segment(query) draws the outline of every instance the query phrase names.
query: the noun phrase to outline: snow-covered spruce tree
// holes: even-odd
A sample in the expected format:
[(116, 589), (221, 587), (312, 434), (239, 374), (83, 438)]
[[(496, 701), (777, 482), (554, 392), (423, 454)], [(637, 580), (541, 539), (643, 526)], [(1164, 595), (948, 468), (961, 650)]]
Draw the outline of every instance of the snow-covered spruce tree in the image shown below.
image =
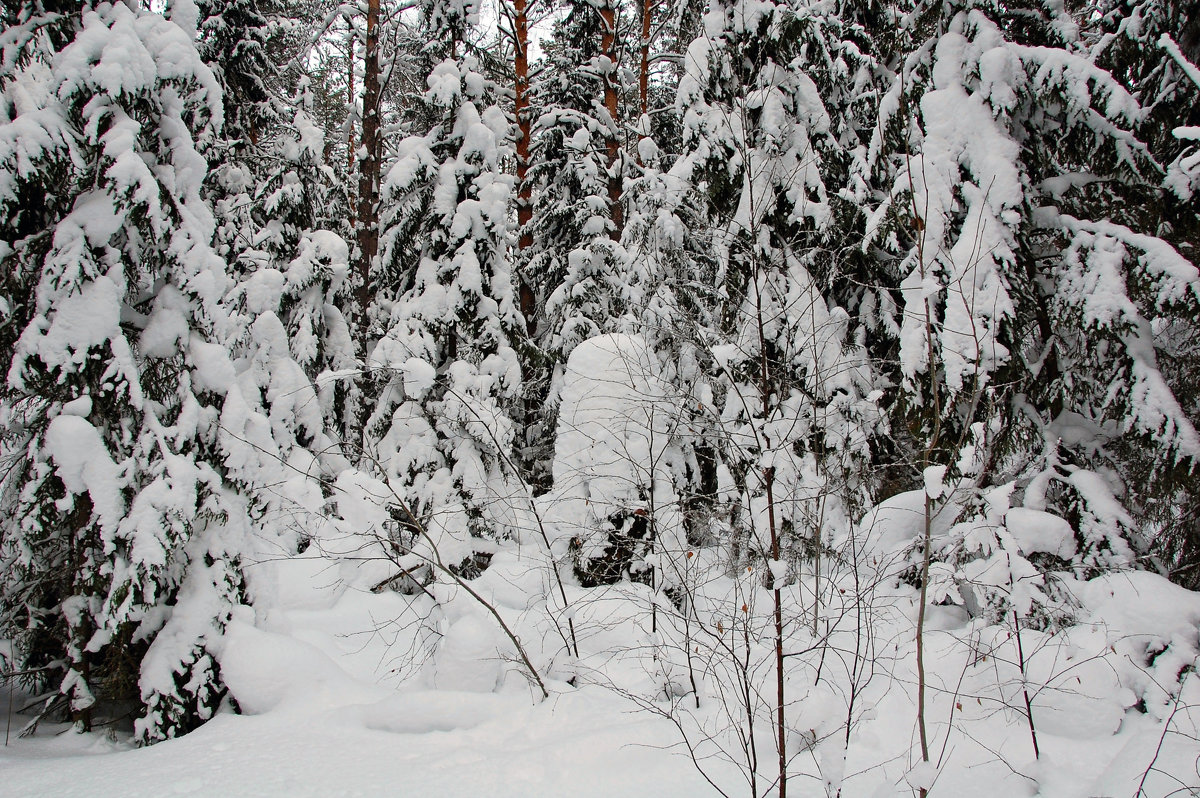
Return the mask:
[[(339, 249), (326, 230), (345, 230), (346, 195), (336, 189), (337, 174), (324, 162), (325, 134), (313, 121), (313, 98), (308, 77), (299, 74), (299, 54), (303, 52), (300, 23), (286, 16), (288, 9), (273, 0), (240, 0), (231, 4), (199, 4), (199, 50), (223, 86), (225, 124), (218, 139), (207, 150), (211, 168), (208, 186), (218, 223), (217, 248), (241, 283), (253, 279), (260, 270), (288, 274), (279, 316), (291, 336), (293, 357), (311, 379), (355, 367), (353, 346), (341, 307), (349, 300), (336, 254)], [(326, 426), (336, 433), (345, 432), (348, 415), (346, 380), (326, 379), (322, 381)]]
[[(846, 525), (866, 486), (861, 477), (879, 421), (871, 373), (847, 306), (860, 300), (843, 275), (846, 226), (852, 228), (863, 189), (850, 187), (850, 152), (863, 133), (843, 83), (869, 87), (871, 62), (853, 38), (862, 32), (823, 9), (788, 3), (714, 6), (705, 19), (705, 33), (689, 46), (679, 97), (685, 128), (685, 152), (672, 173), (694, 188), (693, 211), (713, 231), (712, 247), (717, 256), (710, 327), (700, 333), (712, 376), (703, 389), (709, 428), (719, 439), (721, 476), (716, 491), (726, 505), (734, 564), (749, 556), (788, 561), (789, 572), (803, 555), (818, 556), (824, 537)], [(839, 114), (831, 117), (824, 98)]]
[(545, 316), (537, 320), (535, 334), (558, 363), (564, 361), (576, 344), (599, 333), (629, 307), (629, 287), (619, 273), (625, 257), (616, 240), (620, 236), (609, 207), (608, 140), (619, 134), (603, 103), (607, 57), (601, 53), (603, 21), (596, 7), (586, 3), (571, 5), (544, 46), (544, 65), (532, 87), (533, 143), (529, 178), (533, 183), (533, 219), (529, 233), (533, 241), (524, 253), (523, 278), (537, 294)]
[[(97, 700), (138, 700), (138, 668), (149, 645), (156, 666), (140, 673), (140, 699), (154, 708), (140, 723), (145, 739), (181, 733), (212, 713), (222, 691), (209, 644), (241, 591), (236, 539), (245, 532), (240, 501), (228, 493), (211, 447), (219, 397), (206, 377), (210, 351), (232, 327), (220, 300), (228, 285), (223, 263), (209, 247), (215, 224), (200, 192), (206, 168), (195, 141), (210, 141), (221, 121), (220, 88), (199, 59), (189, 33), (157, 14), (104, 3), (84, 6), (57, 21), (75, 33), (60, 49), (35, 30), (36, 50), (5, 79), (4, 163), (6, 218), (24, 187), (61, 199), (42, 232), (6, 242), (21, 270), (37, 283), (34, 311), (8, 360), (5, 428), (14, 466), (7, 472), (4, 538), (6, 628), (17, 637), (22, 659), (58, 686), (78, 724), (86, 729)], [(185, 595), (205, 594), (203, 612), (181, 613)]]
[[(335, 318), (342, 338), (348, 340), (345, 323), (328, 302), (328, 296), (343, 287), (348, 274), (348, 246), (339, 236), (327, 231), (305, 232), (295, 259), (282, 270), (263, 266), (233, 287), (227, 301), (238, 313), (239, 334), (232, 340), (233, 380), (226, 389), (216, 438), (225, 478), (248, 502), (248, 510), (261, 550), (273, 557), (293, 555), (323, 523), (322, 514), (329, 492), (326, 483), (348, 467), (326, 424), (328, 404), (308, 373), (327, 347), (322, 325)], [(254, 595), (257, 582), (249, 584), (251, 598), (269, 600), (269, 596)]]
[[(22, 241), (24, 247), (38, 246), (43, 252), (48, 245), (44, 232), (71, 202), (61, 192), (45, 191), (44, 185), (54, 185), (53, 179), (47, 179), (45, 184), (30, 166), (48, 146), (54, 147), (54, 136), (29, 139), (13, 119), (26, 108), (18, 106), (30, 79), (20, 77), (32, 65), (36, 66), (51, 58), (74, 37), (77, 25), (72, 2), (6, 3), (0, 13), (3, 32), (0, 36), (0, 78), (6, 88), (3, 98), (4, 148), (7, 165), (3, 189), (3, 240), (0, 244), (0, 349), (4, 364), (9, 364), (15, 342), (34, 312), (34, 276), (24, 268), (34, 258), (17, 256), (15, 244)], [(15, 168), (15, 162), (24, 160), (25, 166), (19, 173)], [(47, 87), (39, 90), (40, 95), (51, 89)]]
[[(712, 543), (711, 515), (716, 488), (715, 432), (707, 422), (700, 398), (711, 393), (711, 359), (704, 354), (707, 341), (702, 331), (719, 327), (720, 310), (713, 291), (718, 259), (713, 250), (714, 229), (706, 200), (697, 203), (690, 162), (682, 156), (684, 109), (676, 103), (680, 79), (688, 70), (681, 52), (700, 30), (704, 4), (686, 2), (667, 7), (648, 2), (622, 8), (622, 16), (633, 19), (638, 29), (622, 33), (628, 45), (624, 58), (638, 69), (625, 116), (630, 152), (623, 167), (623, 227), (616, 271), (605, 279), (623, 290), (607, 295), (610, 318), (596, 330), (617, 330), (637, 336), (638, 357), (630, 357), (629, 372), (642, 368), (654, 371), (652, 382), (664, 386), (665, 394), (655, 397), (631, 397), (633, 404), (662, 404), (654, 413), (672, 438), (651, 461), (629, 465), (645, 472), (636, 482), (651, 484), (648, 474), (661, 470), (671, 473), (671, 490), (681, 506), (687, 537), (696, 545)], [(609, 543), (638, 558), (655, 548), (653, 530), (648, 540), (633, 544), (617, 535)], [(596, 558), (585, 570), (620, 575), (631, 565), (627, 555), (624, 562)], [(640, 577), (663, 586), (661, 574), (646, 572)], [(563, 378), (556, 375), (551, 396), (557, 400)], [(613, 522), (617, 529), (631, 522), (627, 519)], [(583, 574), (586, 581), (595, 580), (595, 574)]]
[(341, 238), (330, 229), (342, 226), (328, 216), (338, 207), (336, 198), (330, 203), (332, 171), (320, 161), (325, 137), (308, 116), (309, 95), (303, 93), (291, 128), (279, 127), (271, 137), (254, 148), (255, 158), (249, 161), (232, 161), (219, 165), (214, 174), (220, 227), (218, 236), (240, 282), (253, 281), (261, 270), (285, 275), (279, 318), (287, 329), (292, 356), (310, 380), (320, 383), (325, 426), (336, 439), (342, 440), (354, 411), (348, 405), (349, 384), (342, 375), (351, 373), (357, 365), (350, 329), (342, 308), (349, 300)]
[[(343, 377), (358, 365), (343, 307), (348, 300), (348, 247), (333, 230), (345, 231), (346, 193), (337, 189), (335, 172), (324, 160), (326, 135), (313, 120), (314, 96), (301, 66), (309, 32), (297, 18), (299, 8), (271, 0), (238, 0), (231, 4), (199, 3), (199, 50), (222, 84), (226, 125), (207, 151), (211, 169), (207, 183), (217, 219), (217, 249), (230, 265), (235, 281), (226, 298), (236, 331), (225, 342), (233, 360), (233, 378), (225, 387), (216, 442), (225, 480), (245, 500), (257, 547), (271, 559), (293, 555), (323, 524), (323, 505), (330, 492), (324, 480), (346, 468), (340, 443), (354, 410), (347, 406), (349, 381)], [(261, 579), (247, 586), (248, 597), (259, 603), (270, 602), (270, 565), (254, 569)]]
[(916, 4), (905, 24), (911, 36), (892, 89), (883, 101), (879, 131), (870, 151), (878, 174), (894, 173), (888, 198), (875, 213), (865, 245), (894, 255), (880, 266), (900, 287), (896, 312), (880, 305), (880, 326), (895, 331), (899, 349), (897, 425), (906, 424), (916, 444), (910, 460), (923, 466), (930, 510), (964, 518), (948, 537), (926, 541), (945, 563), (921, 580), (942, 600), (961, 601), (976, 613), (1057, 611), (1043, 572), (1070, 569), (1080, 576), (1134, 564), (1145, 547), (1125, 506), (1137, 506), (1140, 486), (1123, 467), (1121, 446), (1144, 446), (1156, 469), (1170, 467), (1200, 455), (1200, 437), (1159, 368), (1160, 330), (1197, 319), (1200, 284), (1195, 267), (1152, 231), (1137, 231), (1137, 212), (1122, 213), (1121, 187), (1154, 169), (1153, 157), (1132, 132), (1143, 115), (1135, 99), (1109, 74), (1088, 58), (1076, 23), (1057, 2)]
[[(1101, 5), (1103, 13), (1086, 27), (1092, 57), (1114, 75), (1137, 99), (1144, 113), (1136, 130), (1166, 174), (1155, 170), (1118, 188), (1122, 195), (1121, 215), (1128, 226), (1158, 235), (1194, 262), (1200, 252), (1195, 246), (1200, 230), (1200, 110), (1200, 16), (1188, 13), (1187, 4), (1162, 0), (1116, 0)], [(1132, 497), (1135, 516), (1149, 523), (1155, 548), (1175, 578), (1192, 587), (1200, 586), (1200, 525), (1195, 510), (1200, 504), (1200, 476), (1190, 459), (1166, 467), (1154, 453), (1135, 443), (1117, 447), (1129, 479), (1147, 486)], [(1200, 347), (1191, 318), (1183, 316), (1157, 329), (1157, 361), (1164, 377), (1192, 420), (1200, 418)]]
[[(1174, 0), (1108, 0), (1095, 5), (1096, 17), (1082, 21), (1090, 55), (1136, 97), (1144, 112), (1138, 131), (1161, 165), (1168, 167), (1167, 190), (1157, 198), (1143, 198), (1143, 213), (1155, 213), (1160, 219), (1147, 219), (1167, 227), (1160, 233), (1169, 240), (1190, 246), (1195, 232), (1194, 217), (1185, 222), (1177, 215), (1196, 216), (1196, 207), (1186, 202), (1194, 193), (1200, 178), (1193, 144), (1196, 134), (1188, 129), (1200, 126), (1200, 112), (1197, 108), (1200, 74), (1195, 65), (1200, 59), (1200, 21), (1186, 4)], [(1184, 199), (1183, 204), (1171, 199)]]
[(297, 256), (301, 239), (307, 231), (338, 228), (346, 212), (343, 195), (335, 190), (336, 175), (323, 161), (326, 136), (313, 119), (313, 97), (308, 78), (301, 74), (297, 61), (303, 50), (299, 23), (285, 15), (285, 7), (271, 0), (239, 0), (233, 3), (199, 4), (198, 46), (202, 56), (222, 84), (225, 121), (218, 139), (206, 150), (212, 167), (209, 187), (218, 220), (218, 252), (244, 275), (261, 267), (282, 268)]
[(288, 293), (296, 307), (325, 271), (344, 274), (345, 248), (309, 239), (283, 277), (273, 280), (269, 269), (237, 291), (213, 247), (217, 223), (202, 194), (207, 169), (204, 153), (220, 136), (221, 88), (198, 56), (191, 31), (158, 14), (105, 3), (81, 8), (60, 20), (74, 34), (59, 48), (35, 31), (27, 59), (4, 78), (4, 213), (10, 219), (23, 193), (38, 189), (56, 200), (40, 234), (6, 226), (6, 252), (37, 285), (33, 313), (6, 361), (5, 452), (12, 460), (3, 491), (7, 521), (2, 532), (4, 627), (15, 638), (23, 667), (38, 668), (44, 685), (57, 689), (81, 728), (87, 728), (97, 707), (105, 715), (140, 707), (137, 738), (147, 742), (184, 733), (211, 715), (224, 692), (215, 658), (224, 624), (248, 592), (242, 566), (265, 545), (272, 554), (295, 547), (267, 524), (287, 508), (317, 509), (323, 499), (311, 449), (324, 446), (316, 393), (289, 351), (288, 334), (273, 313), (277, 296)]
[[(225, 119), (220, 136), (209, 149), (211, 192), (218, 221), (218, 251), (229, 263), (237, 263), (245, 250), (253, 250), (262, 225), (261, 185), (269, 169), (270, 140), (283, 120), (283, 110), (279, 102), (278, 69), (268, 56), (268, 46), (275, 35), (264, 0), (238, 0), (228, 4), (203, 2), (175, 10), (175, 18), (188, 12), (194, 17), (189, 21), (197, 35), (197, 46), (202, 58), (222, 85), (222, 107)], [(252, 271), (256, 263), (242, 266), (245, 271)]]
[(496, 103), (499, 88), (477, 71), (475, 59), (460, 54), (466, 26), (474, 23), (475, 8), (437, 4), (422, 11), (437, 40), (448, 44), (445, 59), (433, 67), (422, 102), (434, 125), (425, 135), (412, 135), (399, 143), (395, 162), (384, 179), (383, 264), (395, 293), (382, 303), (388, 314), (368, 364), (387, 378), (366, 430), (366, 461), (376, 463), (394, 495), (390, 500), (398, 524), (396, 546), (465, 573), (485, 563), (497, 540), (508, 535), (513, 496), (520, 496), (508, 466), (515, 432), (507, 411), (521, 389), (521, 373), (511, 341), (521, 328), (507, 254), (512, 181), (503, 171), (511, 142), (506, 115)]
[[(805, 180), (797, 158), (768, 167), (777, 174), (744, 191), (745, 165), (745, 139), (762, 136), (752, 147), (778, 152), (781, 147), (759, 132), (775, 124), (760, 108), (774, 63), (803, 73), (824, 108), (823, 128), (811, 135), (805, 167), (829, 188), (820, 203), (828, 215), (818, 230), (787, 222), (773, 235), (799, 251), (820, 292), (852, 313), (863, 311), (869, 324), (877, 292), (867, 290), (867, 261), (854, 245), (865, 221), (867, 183), (860, 154), (870, 137), (879, 87), (871, 35), (859, 24), (829, 6), (811, 8), (799, 3), (794, 11), (778, 5), (776, 13), (794, 15), (791, 33), (799, 37), (765, 56), (767, 78), (756, 77), (761, 65), (754, 62), (739, 64), (730, 54), (745, 43), (769, 53), (775, 45), (757, 42), (757, 30), (739, 31), (740, 22), (723, 22), (711, 15), (700, 22), (704, 33), (681, 60), (683, 93), (673, 115), (682, 122), (683, 156), (674, 158), (659, 147), (659, 138), (669, 146), (677, 134), (667, 129), (638, 143), (643, 156), (635, 177), (627, 181), (630, 208), (625, 243), (649, 287), (641, 312), (641, 324), (668, 366), (664, 375), (680, 391), (710, 403), (713, 390), (729, 378), (705, 351), (742, 324), (726, 282), (746, 279), (743, 271), (729, 266), (728, 244), (738, 203), (744, 195), (767, 204), (758, 210), (769, 216), (773, 195)], [(695, 505), (687, 520), (694, 537), (704, 538), (705, 519), (717, 494), (713, 448), (722, 436), (719, 426), (697, 416), (682, 426), (700, 433), (688, 448), (696, 455), (681, 482), (686, 501)], [(784, 103), (788, 113), (803, 118), (807, 112), (796, 107), (796, 89), (784, 89), (793, 95)], [(690, 402), (683, 404), (685, 415), (702, 405)], [(786, 201), (805, 203), (794, 195)]]
[(619, 122), (606, 105), (606, 89), (619, 100), (623, 73), (615, 67), (604, 47), (607, 26), (600, 4), (576, 3), (566, 5), (550, 39), (543, 43), (543, 60), (530, 90), (531, 162), (525, 179), (531, 186), (532, 221), (521, 230), (528, 244), (520, 249), (517, 267), (523, 285), (532, 292), (536, 314), (530, 321), (534, 347), (525, 356), (530, 405), (538, 409), (527, 420), (526, 446), (531, 447), (529, 459), (537, 474), (547, 472), (561, 372), (572, 349), (584, 340), (620, 327), (622, 318), (636, 302), (642, 281), (626, 272), (628, 258), (620, 243), (621, 205), (618, 185), (625, 166), (625, 155), (611, 146), (623, 138)]
[(669, 175), (690, 188), (676, 216), (689, 221), (691, 231), (710, 229), (714, 274), (696, 276), (696, 284), (711, 286), (696, 305), (708, 307), (697, 330), (697, 357), (706, 375), (692, 386), (699, 415), (688, 423), (715, 452), (717, 531), (726, 548), (730, 575), (756, 574), (741, 604), (740, 621), (748, 636), (771, 641), (754, 652), (755, 666), (770, 688), (747, 674), (748, 692), (739, 695), (740, 709), (730, 717), (744, 734), (757, 723), (770, 724), (779, 770), (762, 766), (749, 754), (745, 763), (757, 791), (760, 778), (785, 794), (789, 764), (786, 640), (797, 629), (796, 583), (802, 577), (811, 596), (813, 624), (819, 611), (822, 571), (832, 540), (849, 535), (855, 512), (869, 496), (867, 473), (872, 440), (883, 428), (875, 382), (852, 310), (861, 302), (861, 289), (847, 275), (855, 257), (849, 232), (863, 223), (864, 181), (853, 177), (854, 150), (869, 134), (869, 114), (853, 98), (870, 92), (874, 67), (863, 30), (840, 19), (832, 6), (785, 2), (713, 4), (703, 20), (703, 33), (688, 46), (678, 98), (683, 125), (683, 153)]

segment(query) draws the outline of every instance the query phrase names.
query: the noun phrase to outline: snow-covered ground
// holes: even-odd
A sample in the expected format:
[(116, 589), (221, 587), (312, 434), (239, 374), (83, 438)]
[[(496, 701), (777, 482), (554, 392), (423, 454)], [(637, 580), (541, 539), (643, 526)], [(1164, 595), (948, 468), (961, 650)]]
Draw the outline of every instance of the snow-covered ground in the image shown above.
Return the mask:
[(294, 711), (252, 716), (221, 715), (187, 737), (132, 751), (99, 735), (63, 735), (16, 741), (0, 752), (1, 794), (13, 796), (149, 798), (153, 796), (322, 796), (431, 795), (451, 797), (573, 795), (601, 797), (647, 793), (669, 796), (704, 795), (704, 783), (682, 758), (666, 756), (659, 748), (672, 742), (669, 728), (647, 715), (627, 713), (620, 700), (595, 688), (562, 694), (535, 708), (524, 695), (486, 696), (448, 692), (402, 693), (380, 703), (356, 704), (352, 695), (327, 696), (321, 705)]
[[(793, 796), (910, 796), (925, 786), (933, 796), (1084, 798), (1133, 798), (1195, 794), (1200, 783), (1200, 678), (1193, 673), (1200, 651), (1200, 596), (1145, 571), (1116, 571), (1085, 581), (1069, 574), (1019, 573), (1024, 557), (1047, 552), (1070, 557), (1062, 523), (1029, 507), (1010, 508), (989, 527), (935, 517), (929, 532), (935, 548), (961, 534), (1010, 536), (1013, 540), (932, 580), (924, 630), (928, 763), (923, 763), (918, 729), (917, 610), (921, 593), (911, 585), (912, 544), (923, 534), (925, 491), (899, 494), (873, 508), (815, 563), (748, 560), (734, 572), (722, 546), (691, 547), (678, 528), (668, 469), (634, 470), (631, 464), (665, 462), (667, 433), (643, 404), (653, 385), (622, 393), (643, 350), (635, 337), (582, 346), (561, 410), (554, 490), (524, 506), (543, 521), (496, 544), (484, 571), (467, 582), (444, 569), (423, 584), (393, 576), (412, 553), (389, 556), (377, 529), (387, 514), (366, 500), (340, 507), (342, 523), (312, 528), (311, 544), (297, 557), (267, 557), (247, 569), (255, 608), (241, 606), (214, 647), (230, 697), (215, 718), (193, 733), (146, 748), (133, 748), (127, 730), (73, 735), (67, 726), (43, 724), (33, 737), (16, 737), (25, 720), (9, 711), (10, 734), (0, 754), (0, 796), (61, 798), (115, 796), (506, 796), (772, 796), (776, 770), (774, 604), (761, 570), (782, 586), (789, 794)], [(572, 574), (571, 559), (602, 555), (612, 525), (641, 517), (657, 525), (653, 546), (630, 555), (649, 579), (586, 588)], [(1004, 612), (967, 602), (1005, 590)], [(422, 563), (434, 565), (454, 541), (447, 536)], [(1028, 600), (1018, 612), (1018, 577)]]
[[(468, 610), (456, 619), (440, 618), (429, 598), (371, 593), (351, 585), (275, 611), (272, 618), (241, 618), (230, 627), (222, 660), (225, 676), (245, 715), (228, 710), (186, 737), (139, 750), (108, 733), (73, 735), (63, 726), (43, 726), (33, 738), (17, 739), (18, 718), (0, 757), (4, 796), (371, 796), (380, 794), (458, 796), (686, 796), (714, 794), (681, 745), (680, 727), (696, 738), (704, 728), (730, 753), (736, 750), (719, 730), (730, 723), (709, 684), (701, 710), (649, 690), (671, 650), (647, 631), (641, 586), (570, 591), (582, 651), (579, 661), (553, 661), (562, 644), (551, 631), (539, 641), (536, 627), (547, 617), (534, 606), (512, 606), (523, 592), (516, 559), (495, 564), (476, 583), (510, 621), (545, 677), (551, 697), (542, 701), (480, 613)], [(932, 794), (1008, 798), (1017, 794), (1083, 798), (1095, 796), (1163, 796), (1197, 783), (1199, 685), (1189, 675), (1177, 701), (1156, 687), (1193, 657), (1200, 598), (1149, 574), (1131, 572), (1076, 586), (1093, 619), (1050, 638), (1023, 631), (1041, 760), (1034, 757), (1010, 640), (1000, 628), (974, 627), (953, 610), (933, 612), (929, 634), (931, 747), (942, 764)], [(904, 795), (935, 773), (916, 764), (911, 625), (874, 641), (874, 676), (861, 692), (842, 782), (842, 796)], [(829, 646), (820, 684), (807, 680), (822, 653), (816, 649), (790, 670), (793, 795), (835, 794), (844, 727), (847, 650)], [(729, 795), (749, 795), (740, 767), (720, 760), (716, 744), (698, 749), (706, 774)], [(891, 624), (911, 611), (912, 601), (898, 588), (890, 601)], [(320, 583), (321, 568), (293, 568), (292, 578)], [(1148, 646), (1167, 649), (1148, 664), (1134, 655)], [(438, 647), (421, 641), (435, 629), (446, 630)], [(673, 708), (681, 727), (654, 711)], [(576, 674), (575, 687), (562, 679), (569, 669)]]

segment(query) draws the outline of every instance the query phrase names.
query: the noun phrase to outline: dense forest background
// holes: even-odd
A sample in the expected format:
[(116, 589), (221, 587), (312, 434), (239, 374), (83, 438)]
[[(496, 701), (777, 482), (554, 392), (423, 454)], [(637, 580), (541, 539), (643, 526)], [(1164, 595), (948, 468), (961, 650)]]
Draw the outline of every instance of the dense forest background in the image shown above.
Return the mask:
[[(286, 605), (286, 561), (322, 561), (335, 581), (446, 613), (412, 648), (443, 666), (421, 676), (442, 687), (489, 634), (539, 696), (588, 681), (587, 596), (620, 589), (656, 643), (654, 689), (620, 688), (676, 724), (693, 752), (712, 744), (745, 770), (753, 794), (784, 793), (798, 754), (836, 737), (849, 749), (878, 653), (870, 642), (883, 593), (909, 601), (913, 762), (939, 759), (926, 716), (928, 616), (1040, 651), (1096, 618), (1085, 586), (1121, 573), (1200, 588), (1200, 271), (1200, 9), (1183, 0), (588, 0), (502, 0), (484, 7), (458, 0), (90, 2), (6, 0), (0, 15), (0, 436), (0, 664), (34, 699), (27, 729), (66, 717), (80, 731), (117, 720), (143, 744), (180, 736), (242, 701), (222, 671), (230, 625)], [(1198, 648), (1195, 625), (1173, 638), (1128, 628), (1104, 644), (1154, 678), (1119, 675), (1129, 709), (1165, 720), (1181, 698)], [(834, 726), (797, 727), (799, 681), (833, 650), (847, 662)], [(524, 631), (487, 579), (518, 562), (541, 577), (508, 582), (545, 622)], [(702, 699), (695, 658), (726, 688), (724, 724), (688, 738)], [(1024, 650), (1001, 703), (1038, 738)], [(447, 606), (485, 607), (467, 630)], [(908, 783), (923, 795), (934, 783), (919, 772)]]

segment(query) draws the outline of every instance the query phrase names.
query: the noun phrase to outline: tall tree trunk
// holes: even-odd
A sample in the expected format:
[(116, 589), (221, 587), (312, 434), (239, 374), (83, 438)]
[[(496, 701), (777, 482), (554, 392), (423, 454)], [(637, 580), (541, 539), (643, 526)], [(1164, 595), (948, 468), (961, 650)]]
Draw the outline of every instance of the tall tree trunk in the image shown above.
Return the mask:
[[(532, 215), (532, 184), (526, 179), (530, 161), (531, 123), (529, 112), (528, 35), (527, 0), (514, 0), (514, 64), (515, 86), (514, 114), (517, 127), (516, 156), (518, 244), (518, 253), (522, 253), (532, 245), (532, 233), (528, 228)], [(519, 281), (519, 306), (528, 331), (532, 335), (535, 325), (535, 295), (525, 275), (521, 275)], [(524, 261), (520, 258), (519, 263), (523, 265)]]
[(622, 183), (619, 160), (620, 155), (617, 128), (619, 119), (618, 110), (616, 36), (616, 12), (614, 0), (608, 0), (599, 10), (603, 25), (601, 53), (609, 62), (604, 78), (604, 104), (610, 116), (611, 124), (606, 143), (609, 175), (608, 182), (609, 206), (612, 223), (611, 237), (615, 240), (620, 240), (623, 224), (623, 210), (621, 205)]
[(355, 102), (356, 44), (356, 33), (353, 22), (347, 18), (348, 31), (346, 46), (347, 109), (346, 138), (347, 200), (348, 220), (351, 230), (356, 232), (358, 228), (355, 188), (351, 182), (356, 170), (356, 156), (357, 149), (355, 127), (355, 120), (357, 115)]
[[(638, 143), (648, 136), (649, 130), (649, 121), (648, 117), (649, 105), (648, 89), (649, 85), (649, 60), (653, 10), (653, 0), (641, 0), (641, 30), (639, 80), (639, 100), (640, 118), (638, 124), (639, 128)], [(637, 154), (637, 165), (642, 166), (641, 149), (639, 146)]]
[(365, 361), (368, 336), (368, 312), (372, 297), (371, 270), (378, 253), (379, 235), (378, 204), (380, 176), (380, 71), (378, 47), (379, 37), (380, 0), (368, 0), (364, 57), (362, 130), (361, 145), (357, 152), (359, 175), (356, 227), (358, 254), (356, 266), (358, 278), (355, 300), (355, 309), (358, 325), (359, 349)]
[(354, 105), (356, 54), (356, 37), (352, 22), (346, 21), (349, 26), (347, 46), (347, 105), (348, 109), (347, 134), (347, 167), (352, 175), (355, 168), (355, 154), (356, 150), (355, 143)]
[(95, 589), (90, 578), (82, 576), (88, 570), (89, 540), (88, 524), (93, 514), (93, 504), (89, 494), (76, 496), (73, 510), (66, 520), (70, 531), (68, 559), (70, 564), (72, 596), (62, 606), (68, 629), (68, 668), (77, 674), (81, 685), (72, 685), (70, 695), (70, 718), (80, 732), (91, 732), (94, 700), (91, 694), (91, 660), (87, 652), (87, 645), (95, 630), (93, 620), (86, 606), (86, 597), (92, 595)]

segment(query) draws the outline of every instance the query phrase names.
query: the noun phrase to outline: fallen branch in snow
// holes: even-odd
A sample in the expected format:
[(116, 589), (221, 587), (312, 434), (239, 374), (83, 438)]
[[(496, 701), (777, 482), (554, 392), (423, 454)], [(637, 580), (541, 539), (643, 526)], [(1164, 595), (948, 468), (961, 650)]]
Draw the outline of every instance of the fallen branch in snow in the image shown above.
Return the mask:
[[(517, 478), (525, 494), (531, 512), (537, 525), (540, 536), (546, 547), (547, 554), (550, 558), (550, 564), (567, 617), (570, 637), (570, 646), (575, 657), (579, 658), (579, 650), (573, 618), (569, 612), (570, 606), (552, 549), (551, 543), (536, 502), (529, 486), (500, 444), (491, 427), (480, 416), (477, 410), (459, 394), (451, 389), (447, 389), (447, 393), (456, 397), (473, 414), (496, 448), (496, 452)], [(558, 619), (551, 614), (553, 621), (558, 628)], [(562, 637), (561, 628), (559, 632)]]
[(450, 577), (458, 586), (462, 588), (486, 610), (493, 616), (508, 638), (516, 648), (519, 656), (529, 675), (537, 685), (542, 694), (543, 699), (549, 698), (549, 693), (537, 670), (531, 662), (520, 640), (504, 620), (493, 604), (489, 602), (469, 585), (467, 581), (448, 567), (438, 561), (431, 560), (427, 558), (428, 564)]
[(417, 585), (421, 592), (438, 604), (438, 601), (422, 582), (413, 575), (413, 569), (405, 569), (402, 566), (400, 572), (392, 575), (376, 583), (370, 588), (370, 592), (375, 593), (381, 592), (390, 585), (405, 577), (411, 579), (413, 583)]
[[(549, 698), (549, 692), (515, 632), (510, 628), (494, 605), (472, 588), (468, 581), (444, 562), (432, 537), (404, 499), (387, 483), (383, 482), (397, 507), (406, 515), (409, 528), (418, 536), (424, 539), (432, 552), (432, 556), (421, 554), (409, 548), (406, 554), (416, 557), (430, 567), (447, 576), (458, 586), (464, 590), (494, 618), (516, 650), (529, 676), (536, 684), (542, 694), (543, 699)], [(385, 580), (383, 585), (409, 572), (393, 558), (393, 562), (404, 572)], [(391, 551), (390, 547), (384, 545), (384, 551)], [(364, 452), (364, 456), (374, 460), (368, 453)], [(383, 471), (379, 463), (375, 462), (376, 467)]]
[[(669, 709), (661, 707), (654, 700), (649, 700), (630, 691), (620, 689), (612, 686), (613, 691), (634, 703), (637, 707), (667, 720), (674, 726), (681, 738), (682, 744), (697, 773), (723, 798), (732, 798), (711, 776), (702, 762), (702, 757), (698, 752), (699, 742), (690, 737), (679, 715), (674, 711), (675, 706), (674, 702)], [(713, 742), (712, 736), (702, 735), (707, 742)]]
[[(549, 692), (516, 634), (508, 625), (495, 607), (469, 585), (465, 579), (442, 561), (435, 542), (408, 505), (389, 484), (384, 483), (396, 506), (407, 516), (409, 528), (417, 535), (425, 539), (433, 553), (432, 557), (410, 550), (406, 554), (416, 557), (424, 564), (447, 576), (480, 604), (497, 622), (510, 642), (514, 645), (526, 670), (541, 692), (543, 699), (549, 698)], [(222, 426), (223, 431), (261, 452), (278, 460), (285, 468), (304, 473), (285, 460)], [(411, 571), (389, 556), (402, 571), (376, 584), (374, 588), (381, 588), (390, 582), (406, 575)], [(341, 492), (340, 488), (332, 481), (322, 480), (332, 491)], [(364, 450), (363, 455), (371, 460), (383, 472), (381, 465)], [(389, 551), (391, 547), (384, 545), (384, 550)]]
[[(1171, 712), (1163, 724), (1163, 730), (1159, 737), (1153, 757), (1142, 774), (1134, 798), (1148, 798), (1149, 794), (1145, 789), (1146, 782), (1151, 772), (1156, 772), (1156, 764), (1161, 754), (1165, 740), (1176, 715), (1181, 708), (1185, 708), (1182, 703), (1183, 685), (1189, 675), (1194, 673), (1198, 660), (1193, 660), (1192, 665), (1185, 669), (1179, 683), (1179, 692), (1174, 698), (1173, 706)], [(1189, 789), (1187, 785), (1183, 785), (1185, 790)]]

